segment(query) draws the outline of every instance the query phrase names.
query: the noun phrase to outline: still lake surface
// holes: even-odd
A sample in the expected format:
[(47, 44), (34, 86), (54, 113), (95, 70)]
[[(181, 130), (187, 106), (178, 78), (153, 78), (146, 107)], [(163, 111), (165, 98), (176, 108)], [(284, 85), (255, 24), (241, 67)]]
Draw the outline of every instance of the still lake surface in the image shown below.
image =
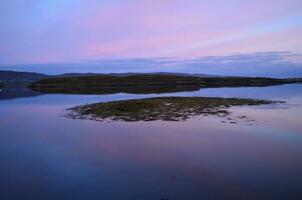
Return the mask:
[[(32, 97), (0, 100), (0, 199), (6, 200), (17, 199), (52, 199), (70, 199), (109, 200), (113, 199), (134, 200), (158, 200), (162, 199), (177, 200), (223, 199), (302, 199), (302, 85), (292, 84), (288, 85), (256, 88), (221, 88), (203, 89), (199, 91), (168, 94), (139, 95), (129, 94), (99, 95), (44, 95)], [(64, 117), (67, 108), (83, 104), (116, 100), (152, 97), (155, 96), (206, 96), (252, 98), (287, 101), (285, 104), (235, 107), (231, 108), (234, 123), (222, 123), (220, 117), (196, 117), (185, 121), (173, 122), (156, 121), (150, 122), (99, 122), (87, 120), (76, 120)], [(236, 117), (244, 114), (255, 120), (252, 124)]]

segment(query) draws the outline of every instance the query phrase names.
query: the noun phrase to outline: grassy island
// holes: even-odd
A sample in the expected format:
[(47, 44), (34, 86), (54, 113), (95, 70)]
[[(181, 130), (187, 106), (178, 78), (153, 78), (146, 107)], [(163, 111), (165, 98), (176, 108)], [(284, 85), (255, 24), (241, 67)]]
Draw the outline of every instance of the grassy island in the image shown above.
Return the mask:
[(100, 121), (105, 120), (114, 120), (130, 122), (137, 121), (153, 121), (157, 120), (170, 121), (174, 121), (185, 120), (191, 117), (201, 115), (214, 115), (222, 117), (229, 115), (229, 111), (226, 109), (232, 106), (253, 105), (258, 105), (276, 103), (272, 101), (251, 99), (229, 98), (201, 97), (158, 97), (156, 98), (152, 98), (133, 100), (114, 101), (112, 102), (89, 104), (75, 107), (68, 109), (70, 112), (68, 116), (75, 119), (88, 119)]
[(282, 79), (268, 78), (246, 77), (204, 77), (188, 76), (170, 75), (148, 74), (143, 75), (116, 76), (110, 75), (102, 75), (78, 77), (70, 77), (48, 78), (32, 83), (29, 87), (34, 90), (45, 93), (67, 93), (90, 94), (106, 94), (123, 92), (126, 93), (154, 93), (171, 92), (197, 90), (201, 88), (218, 87), (236, 87), (267, 86), (301, 82), (301, 79)]

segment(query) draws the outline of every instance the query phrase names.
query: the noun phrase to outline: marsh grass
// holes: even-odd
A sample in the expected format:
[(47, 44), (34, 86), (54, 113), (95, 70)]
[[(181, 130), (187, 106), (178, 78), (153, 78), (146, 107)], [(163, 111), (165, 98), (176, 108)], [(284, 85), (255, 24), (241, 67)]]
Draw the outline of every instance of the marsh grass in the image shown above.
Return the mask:
[(83, 105), (67, 109), (71, 112), (66, 116), (76, 119), (87, 119), (101, 121), (105, 120), (133, 122), (138, 121), (153, 121), (157, 120), (168, 121), (177, 121), (189, 119), (189, 118), (202, 115), (207, 116), (212, 115), (220, 117), (227, 117), (230, 113), (229, 108), (232, 106), (255, 105), (259, 105), (275, 103), (274, 101), (250, 99), (230, 98), (202, 97), (159, 97), (155, 98), (151, 98), (132, 100), (115, 101), (109, 102)]

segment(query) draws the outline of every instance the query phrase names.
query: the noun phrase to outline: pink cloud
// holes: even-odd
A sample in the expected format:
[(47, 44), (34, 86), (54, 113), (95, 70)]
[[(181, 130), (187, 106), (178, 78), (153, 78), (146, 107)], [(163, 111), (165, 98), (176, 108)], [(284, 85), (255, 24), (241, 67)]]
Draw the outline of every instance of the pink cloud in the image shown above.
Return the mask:
[[(286, 39), (294, 34), (294, 30), (302, 26), (300, 12), (302, 8), (302, 1), (294, 0), (242, 1), (236, 0), (226, 1), (213, 0), (209, 1), (179, 0), (152, 0), (99, 1), (93, 0), (88, 2), (63, 0), (59, 1), (54, 1), (49, 5), (40, 2), (38, 7), (36, 1), (32, 1), (28, 6), (29, 12), (25, 13), (25, 20), (16, 13), (14, 19), (11, 23), (6, 22), (0, 37), (2, 58), (6, 62), (43, 62), (70, 61), (86, 59), (121, 57), (158, 57), (167, 56), (176, 57), (199, 56), (228, 53), (232, 50), (241, 51), (257, 51), (264, 49), (248, 41), (258, 41), (266, 35), (270, 35), (267, 40), (262, 40), (268, 50), (276, 50), (282, 47), (302, 51), (294, 44), (300, 42), (299, 38), (280, 41), (277, 48), (274, 42), (282, 33)], [(278, 26), (278, 30), (266, 30), (270, 26), (274, 27)], [(288, 17), (295, 27), (288, 27)], [(46, 12), (41, 12), (38, 8), (48, 8)], [(230, 48), (230, 44), (237, 47)]]

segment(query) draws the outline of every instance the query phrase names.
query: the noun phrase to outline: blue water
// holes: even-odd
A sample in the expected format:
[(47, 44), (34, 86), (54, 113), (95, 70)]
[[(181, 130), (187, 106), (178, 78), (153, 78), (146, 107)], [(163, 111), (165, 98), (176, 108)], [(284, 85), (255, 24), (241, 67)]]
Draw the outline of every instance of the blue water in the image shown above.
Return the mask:
[[(203, 89), (199, 91), (168, 94), (139, 95), (129, 94), (99, 95), (45, 95), (23, 98), (9, 99), (0, 101), (0, 199), (44, 199), (90, 199), (156, 200), (165, 199), (173, 200), (228, 199), (302, 199), (302, 123), (302, 85), (288, 85), (257, 88), (235, 88)], [(153, 97), (154, 96), (213, 96), (255, 98), (287, 101), (285, 104), (231, 108), (233, 119), (240, 115), (246, 115), (255, 120), (252, 125), (238, 120), (236, 124), (224, 123), (218, 117), (199, 117), (179, 122), (100, 122), (85, 120), (75, 120), (64, 117), (67, 108), (82, 104), (127, 99)]]

